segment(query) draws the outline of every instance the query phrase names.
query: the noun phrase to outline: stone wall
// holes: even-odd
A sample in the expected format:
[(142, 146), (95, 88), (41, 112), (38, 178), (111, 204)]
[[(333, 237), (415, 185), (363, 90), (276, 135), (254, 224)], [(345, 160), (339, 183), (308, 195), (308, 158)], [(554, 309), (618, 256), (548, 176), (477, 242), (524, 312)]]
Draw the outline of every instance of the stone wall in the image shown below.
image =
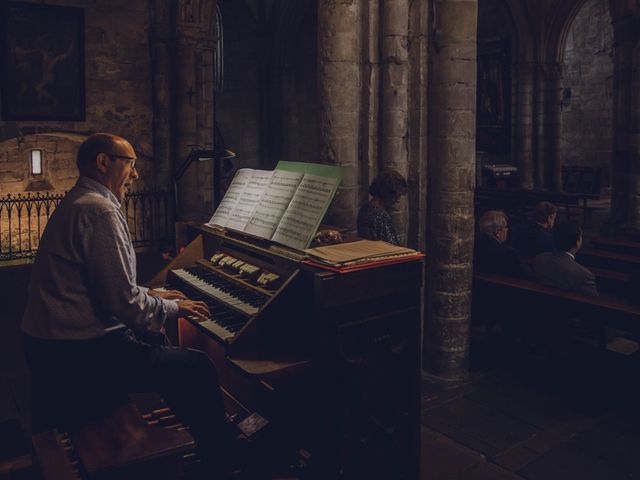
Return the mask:
[[(75, 154), (79, 144), (85, 137), (81, 135), (69, 134), (37, 134), (7, 140), (0, 143), (0, 195), (21, 193), (27, 191), (40, 191), (63, 192), (71, 188), (77, 179), (77, 170), (75, 166)], [(31, 151), (36, 149), (42, 150), (42, 175), (31, 175)]]
[[(609, 8), (607, 0), (588, 0), (575, 18), (568, 34), (565, 48), (562, 81), (563, 95), (561, 116), (562, 126), (560, 147), (562, 164), (596, 167), (603, 167), (603, 185), (609, 184), (612, 149), (613, 75), (613, 33)], [(570, 98), (567, 97), (570, 88)]]
[(232, 161), (239, 168), (247, 167), (260, 168), (259, 151), (259, 133), (260, 115), (258, 90), (259, 43), (257, 22), (245, 2), (231, 1), (221, 1), (220, 6), (223, 20), (224, 36), (224, 90), (216, 95), (216, 119), (228, 147), (239, 155)]
[(316, 53), (316, 11), (309, 2), (281, 2), (271, 9), (266, 19), (263, 11), (250, 9), (246, 2), (231, 0), (220, 3), (224, 30), (224, 91), (216, 93), (216, 121), (222, 132), (226, 144), (239, 155), (233, 160), (235, 167), (272, 168), (278, 160), (313, 162), (318, 161)]
[(32, 133), (65, 132), (83, 136), (90, 132), (105, 131), (121, 135), (131, 141), (140, 159), (139, 165), (142, 176), (151, 182), (149, 161), (153, 155), (152, 128), (151, 65), (148, 41), (149, 9), (148, 0), (54, 0), (36, 3), (77, 7), (85, 10), (85, 82), (86, 120), (81, 122), (63, 121), (0, 121), (0, 176), (0, 195), (15, 191), (20, 187), (26, 188), (31, 180), (27, 174), (29, 168), (28, 151), (33, 148), (43, 148), (45, 152), (44, 165), (46, 178), (51, 181), (55, 190), (66, 190), (73, 184), (76, 174), (74, 162), (77, 139), (71, 140), (64, 136), (28, 137)]

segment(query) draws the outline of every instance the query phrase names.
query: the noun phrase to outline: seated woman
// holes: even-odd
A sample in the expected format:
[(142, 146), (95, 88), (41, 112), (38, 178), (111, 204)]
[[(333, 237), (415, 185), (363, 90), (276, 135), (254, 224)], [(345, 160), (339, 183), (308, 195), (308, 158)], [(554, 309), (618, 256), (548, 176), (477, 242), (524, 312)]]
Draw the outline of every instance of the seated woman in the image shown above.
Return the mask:
[(395, 245), (399, 245), (400, 239), (394, 227), (389, 213), (393, 206), (408, 190), (407, 180), (395, 170), (384, 170), (374, 179), (369, 188), (370, 200), (360, 208), (357, 221), (358, 235), (363, 238), (371, 240), (382, 240)]

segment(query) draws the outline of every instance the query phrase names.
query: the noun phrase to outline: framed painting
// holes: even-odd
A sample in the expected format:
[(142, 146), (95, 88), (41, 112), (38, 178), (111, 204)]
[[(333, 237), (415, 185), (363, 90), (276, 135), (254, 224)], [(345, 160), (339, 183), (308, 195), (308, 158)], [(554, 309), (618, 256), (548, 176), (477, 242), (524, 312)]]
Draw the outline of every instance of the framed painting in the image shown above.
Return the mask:
[(1, 98), (2, 102), (1, 111), (3, 120), (63, 120), (76, 121), (85, 119), (84, 76), (84, 9), (13, 2), (3, 2), (2, 14)]
[(510, 132), (511, 120), (510, 111), (511, 95), (510, 46), (508, 42), (500, 41), (486, 44), (478, 44), (477, 80), (476, 139), (476, 150), (499, 154), (508, 154), (510, 150)]

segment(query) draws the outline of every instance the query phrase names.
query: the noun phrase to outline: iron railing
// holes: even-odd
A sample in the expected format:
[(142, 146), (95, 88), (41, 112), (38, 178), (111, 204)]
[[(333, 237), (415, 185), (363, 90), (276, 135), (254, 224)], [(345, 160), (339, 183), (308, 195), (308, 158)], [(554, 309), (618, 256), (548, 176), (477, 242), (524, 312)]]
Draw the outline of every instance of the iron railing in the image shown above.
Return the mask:
[[(0, 196), (0, 261), (34, 257), (37, 252), (41, 236), (48, 220), (66, 194), (32, 193)], [(155, 190), (146, 190), (142, 191), (127, 193), (122, 207), (127, 219), (134, 247), (156, 246), (171, 249), (173, 234), (173, 214), (172, 196), (170, 192)]]

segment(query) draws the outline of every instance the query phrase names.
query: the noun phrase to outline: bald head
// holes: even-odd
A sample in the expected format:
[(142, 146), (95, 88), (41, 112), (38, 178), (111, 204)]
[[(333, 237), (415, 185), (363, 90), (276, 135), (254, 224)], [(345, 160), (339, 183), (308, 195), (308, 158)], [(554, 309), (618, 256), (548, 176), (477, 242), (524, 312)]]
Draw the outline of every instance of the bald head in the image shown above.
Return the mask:
[(119, 201), (123, 201), (126, 193), (134, 181), (139, 177), (135, 165), (137, 159), (133, 148), (129, 142), (121, 137), (106, 133), (97, 133), (86, 139), (79, 148), (76, 161), (80, 174), (101, 183), (111, 191)]
[(107, 133), (97, 133), (90, 136), (81, 144), (77, 153), (76, 162), (79, 171), (82, 175), (93, 176), (97, 170), (96, 161), (98, 155), (102, 153), (108, 155), (117, 154), (118, 151), (129, 144), (124, 138)]

